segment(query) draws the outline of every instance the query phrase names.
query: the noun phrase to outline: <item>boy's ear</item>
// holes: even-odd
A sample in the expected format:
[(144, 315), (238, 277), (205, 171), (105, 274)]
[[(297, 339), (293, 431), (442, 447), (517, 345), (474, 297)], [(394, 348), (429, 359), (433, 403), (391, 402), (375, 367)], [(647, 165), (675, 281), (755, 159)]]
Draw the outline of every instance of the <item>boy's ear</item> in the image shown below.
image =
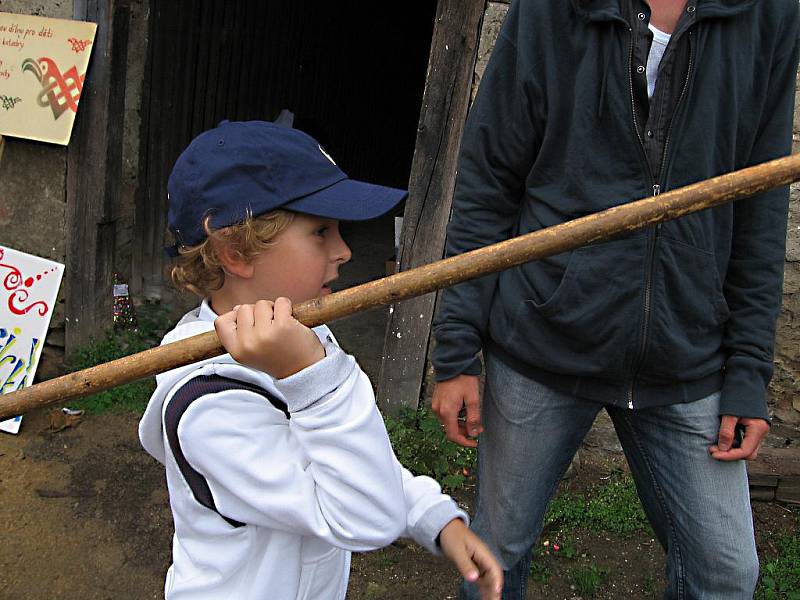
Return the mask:
[(234, 275), (244, 279), (248, 279), (252, 277), (254, 273), (254, 267), (252, 263), (243, 259), (228, 245), (221, 244), (216, 250), (224, 272), (229, 275)]

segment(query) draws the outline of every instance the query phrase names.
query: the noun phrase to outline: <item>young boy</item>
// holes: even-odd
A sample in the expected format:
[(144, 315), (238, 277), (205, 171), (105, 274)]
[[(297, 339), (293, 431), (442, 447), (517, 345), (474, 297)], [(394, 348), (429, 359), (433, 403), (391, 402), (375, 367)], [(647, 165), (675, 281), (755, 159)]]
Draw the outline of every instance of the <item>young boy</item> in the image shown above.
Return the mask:
[(349, 180), (315, 140), (299, 131), (264, 122), (225, 122), (195, 139), (177, 160), (169, 181), (169, 226), (176, 239), (177, 264), (171, 272), (175, 283), (204, 297), (201, 306), (184, 317), (162, 343), (168, 343), (215, 328), (229, 354), (163, 373), (138, 429), (144, 449), (165, 465), (175, 528), (172, 565), (167, 574), (165, 594), (168, 599), (252, 598), (330, 600), (345, 598), (351, 552), (377, 549), (406, 534), (436, 554), (440, 550), (455, 562), (465, 579), (479, 582), (485, 598), (498, 598), (503, 576), (493, 556), (465, 525), (466, 516), (430, 477), (414, 477), (395, 460), (369, 381), (352, 356), (343, 353), (326, 325), (310, 330), (292, 317), (292, 304), (324, 295), (351, 253), (338, 232), (338, 219), (361, 220), (379, 216), (405, 197), (406, 192)]

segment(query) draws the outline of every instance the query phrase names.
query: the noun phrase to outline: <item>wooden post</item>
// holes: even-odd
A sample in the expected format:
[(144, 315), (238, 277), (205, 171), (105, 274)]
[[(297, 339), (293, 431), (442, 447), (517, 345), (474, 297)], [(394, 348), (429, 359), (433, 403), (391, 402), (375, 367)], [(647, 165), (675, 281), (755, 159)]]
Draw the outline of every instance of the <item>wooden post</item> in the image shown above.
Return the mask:
[(67, 225), (66, 279), (66, 349), (68, 353), (111, 321), (111, 284), (116, 238), (117, 209), (120, 193), (127, 48), (130, 0), (74, 0), (74, 15), (75, 19), (96, 22), (98, 27), (71, 140), (67, 153), (67, 175), (66, 179)]
[[(409, 197), (406, 202), (399, 258), (401, 271), (442, 259), (454, 187), (457, 157), (467, 113), (485, 3), (485, 0), (439, 0), (409, 186)], [(404, 405), (417, 407), (426, 362), (428, 341), (436, 295), (429, 294), (394, 306), (390, 314), (385, 337), (383, 357), (378, 384), (378, 403), (384, 411), (392, 412)]]

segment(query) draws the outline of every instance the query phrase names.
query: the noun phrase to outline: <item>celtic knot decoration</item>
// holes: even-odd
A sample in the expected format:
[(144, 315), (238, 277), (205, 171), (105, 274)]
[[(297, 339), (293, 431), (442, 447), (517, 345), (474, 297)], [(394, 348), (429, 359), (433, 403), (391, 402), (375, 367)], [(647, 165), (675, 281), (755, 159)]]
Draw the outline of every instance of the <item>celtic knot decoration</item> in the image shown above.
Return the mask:
[(22, 99), (18, 97), (12, 97), (5, 95), (0, 95), (0, 103), (6, 111), (15, 108), (16, 104), (22, 101)]
[(68, 42), (72, 45), (72, 50), (76, 53), (83, 52), (86, 48), (92, 44), (92, 40), (88, 39), (81, 40), (74, 38), (68, 38)]

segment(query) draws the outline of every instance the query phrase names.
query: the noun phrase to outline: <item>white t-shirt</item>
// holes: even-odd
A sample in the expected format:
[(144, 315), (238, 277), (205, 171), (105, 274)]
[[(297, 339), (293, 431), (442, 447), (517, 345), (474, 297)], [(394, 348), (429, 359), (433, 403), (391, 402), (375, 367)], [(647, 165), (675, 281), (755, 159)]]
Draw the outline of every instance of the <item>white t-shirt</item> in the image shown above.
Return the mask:
[(652, 98), (655, 88), (660, 63), (667, 46), (671, 38), (671, 34), (666, 33), (649, 24), (648, 26), (654, 37), (649, 52), (646, 71), (648, 88), (648, 97)]

